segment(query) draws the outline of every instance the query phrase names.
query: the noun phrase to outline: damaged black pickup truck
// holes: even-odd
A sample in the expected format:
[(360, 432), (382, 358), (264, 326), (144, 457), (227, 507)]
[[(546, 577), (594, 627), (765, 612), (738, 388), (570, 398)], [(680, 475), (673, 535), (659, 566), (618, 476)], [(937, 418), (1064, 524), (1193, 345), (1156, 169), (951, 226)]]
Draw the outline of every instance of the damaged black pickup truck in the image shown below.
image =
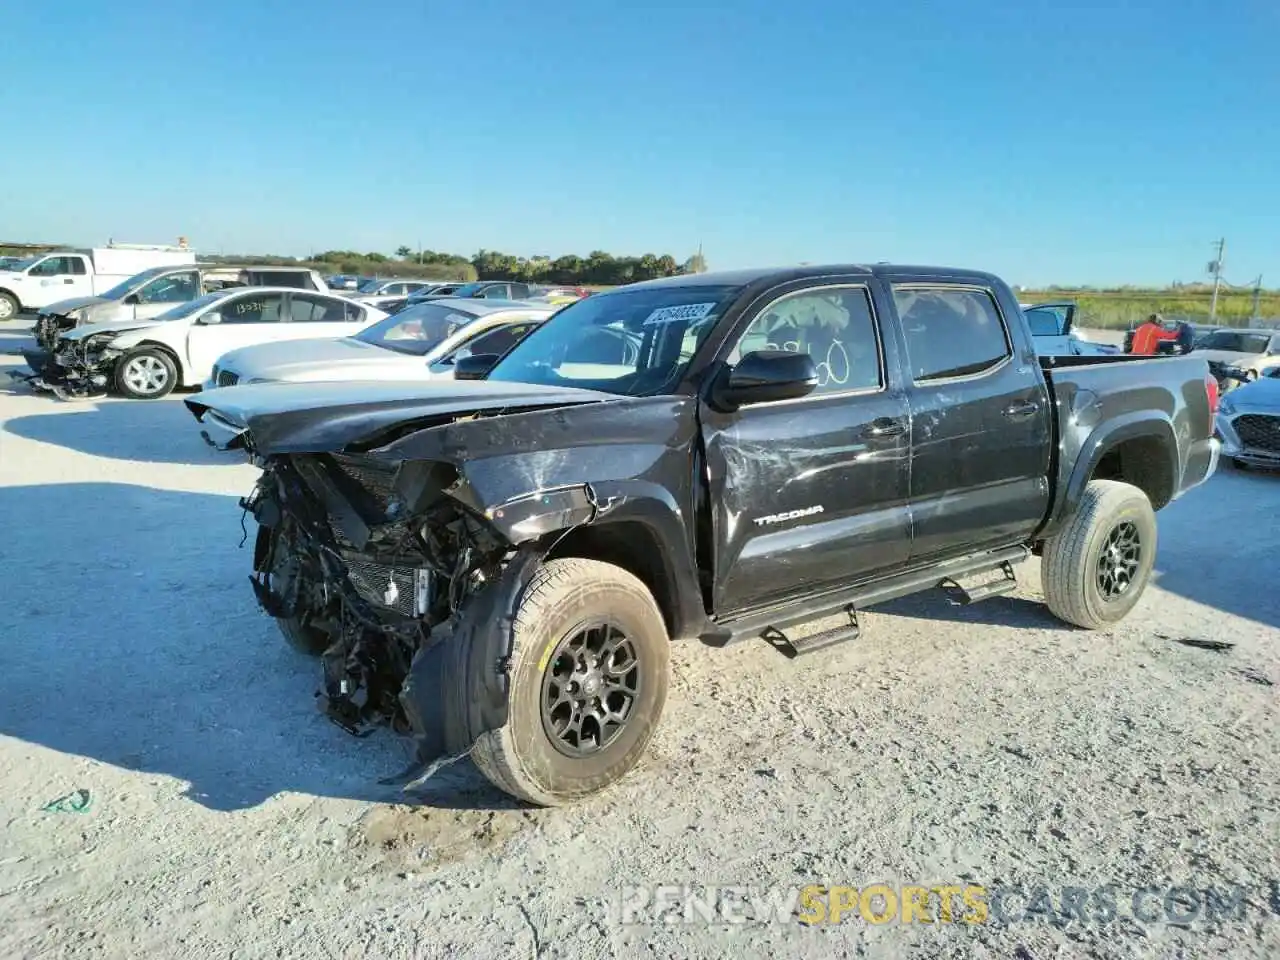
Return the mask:
[(861, 607), (938, 586), (967, 603), (1010, 590), (1018, 561), (1041, 556), (1046, 603), (1055, 615), (1082, 628), (1106, 628), (1132, 609), (1150, 579), (1156, 546), (1155, 512), (1215, 471), (1219, 444), (1211, 437), (1217, 390), (1201, 359), (1038, 357), (1026, 321), (1007, 285), (989, 274), (936, 268), (839, 266), (685, 276), (622, 287), (569, 305), (503, 357), (473, 356), (459, 361), (454, 382), (240, 385), (201, 393), (185, 402), (223, 446), (244, 446), (264, 471), (246, 506), (258, 522), (253, 586), (291, 644), (322, 657), (326, 712), (354, 733), (381, 723), (416, 737), (420, 762), (469, 754), (498, 787), (538, 805), (568, 802), (612, 784), (638, 762), (660, 718), (667, 692), (670, 641), (697, 637), (710, 646), (761, 637), (790, 657), (856, 638)]

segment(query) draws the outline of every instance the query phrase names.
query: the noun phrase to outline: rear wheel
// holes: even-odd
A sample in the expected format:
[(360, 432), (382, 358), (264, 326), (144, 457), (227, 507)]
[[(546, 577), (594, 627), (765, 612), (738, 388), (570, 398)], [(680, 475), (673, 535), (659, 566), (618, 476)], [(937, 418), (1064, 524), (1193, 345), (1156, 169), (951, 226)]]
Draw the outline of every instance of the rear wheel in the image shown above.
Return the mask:
[(583, 798), (616, 782), (637, 765), (662, 714), (669, 680), (669, 638), (659, 609), (647, 587), (631, 573), (606, 563), (576, 557), (548, 561), (532, 578), (514, 620), (507, 724), (482, 735), (473, 746), (472, 759), (489, 780), (507, 793), (533, 803), (550, 807)]
[(1156, 518), (1146, 493), (1129, 484), (1107, 480), (1092, 480), (1087, 486), (1078, 508), (1064, 526), (1044, 544), (1042, 573), (1046, 603), (1052, 613), (1064, 621), (1088, 629), (1099, 629), (1118, 622), (1137, 604), (1151, 576), (1157, 543)]
[(116, 386), (122, 394), (135, 399), (158, 399), (170, 393), (177, 386), (178, 374), (176, 364), (168, 354), (159, 349), (147, 348), (126, 355), (117, 364), (115, 376)]

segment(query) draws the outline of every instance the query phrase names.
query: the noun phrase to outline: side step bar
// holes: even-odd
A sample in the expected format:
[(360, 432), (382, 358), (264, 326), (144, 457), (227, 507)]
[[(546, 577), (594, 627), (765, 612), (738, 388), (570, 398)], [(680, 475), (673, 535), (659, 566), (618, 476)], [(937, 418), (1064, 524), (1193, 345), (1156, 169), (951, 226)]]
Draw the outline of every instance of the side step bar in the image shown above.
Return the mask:
[[(857, 610), (933, 588), (953, 586), (970, 603), (1013, 590), (1013, 565), (1030, 557), (1030, 548), (1021, 545), (951, 560), (922, 569), (904, 572), (882, 580), (829, 591), (789, 604), (758, 610), (718, 624), (701, 636), (703, 642), (717, 647), (748, 639), (764, 638), (777, 648), (783, 640), (795, 651), (790, 657), (858, 637)], [(792, 641), (784, 631), (792, 627), (842, 612), (850, 616), (850, 625)], [(1005, 574), (1002, 579), (969, 590), (959, 587), (958, 581), (997, 570)]]

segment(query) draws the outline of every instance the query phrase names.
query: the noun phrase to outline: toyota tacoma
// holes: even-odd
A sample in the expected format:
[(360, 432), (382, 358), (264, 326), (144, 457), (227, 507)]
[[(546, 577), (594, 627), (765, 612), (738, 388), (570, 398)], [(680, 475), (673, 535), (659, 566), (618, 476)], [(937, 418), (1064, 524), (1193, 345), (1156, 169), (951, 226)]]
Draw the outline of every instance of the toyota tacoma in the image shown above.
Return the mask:
[(252, 588), (289, 643), (322, 660), (324, 710), (353, 734), (387, 725), (416, 739), (418, 761), (428, 769), (467, 753), (494, 784), (525, 801), (552, 806), (584, 797), (618, 780), (639, 761), (664, 709), (672, 641), (698, 639), (711, 647), (760, 637), (791, 658), (856, 638), (861, 608), (938, 586), (969, 603), (1012, 590), (1019, 561), (1040, 558), (1046, 605), (1055, 616), (1084, 629), (1107, 628), (1130, 612), (1150, 580), (1157, 539), (1155, 512), (1214, 473), (1220, 444), (1212, 436), (1218, 389), (1197, 358), (1041, 357), (1011, 289), (992, 274), (879, 264), (683, 275), (619, 288), (567, 306), (503, 356), (472, 355), (447, 382), (262, 384), (216, 389), (185, 399), (212, 443), (246, 449), (263, 473), (243, 505), (257, 521)]

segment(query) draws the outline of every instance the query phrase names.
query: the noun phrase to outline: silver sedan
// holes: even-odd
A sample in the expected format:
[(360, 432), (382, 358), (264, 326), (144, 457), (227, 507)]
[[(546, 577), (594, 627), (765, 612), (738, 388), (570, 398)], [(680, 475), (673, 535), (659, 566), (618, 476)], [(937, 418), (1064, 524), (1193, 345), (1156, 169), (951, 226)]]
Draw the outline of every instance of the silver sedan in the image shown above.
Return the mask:
[(230, 386), (242, 383), (363, 380), (417, 380), (452, 376), (456, 360), (469, 355), (504, 353), (559, 308), (553, 306), (512, 301), (461, 299), (441, 299), (413, 305), (347, 338), (298, 340), (285, 344), (268, 344), (231, 351), (219, 359), (205, 388)]

